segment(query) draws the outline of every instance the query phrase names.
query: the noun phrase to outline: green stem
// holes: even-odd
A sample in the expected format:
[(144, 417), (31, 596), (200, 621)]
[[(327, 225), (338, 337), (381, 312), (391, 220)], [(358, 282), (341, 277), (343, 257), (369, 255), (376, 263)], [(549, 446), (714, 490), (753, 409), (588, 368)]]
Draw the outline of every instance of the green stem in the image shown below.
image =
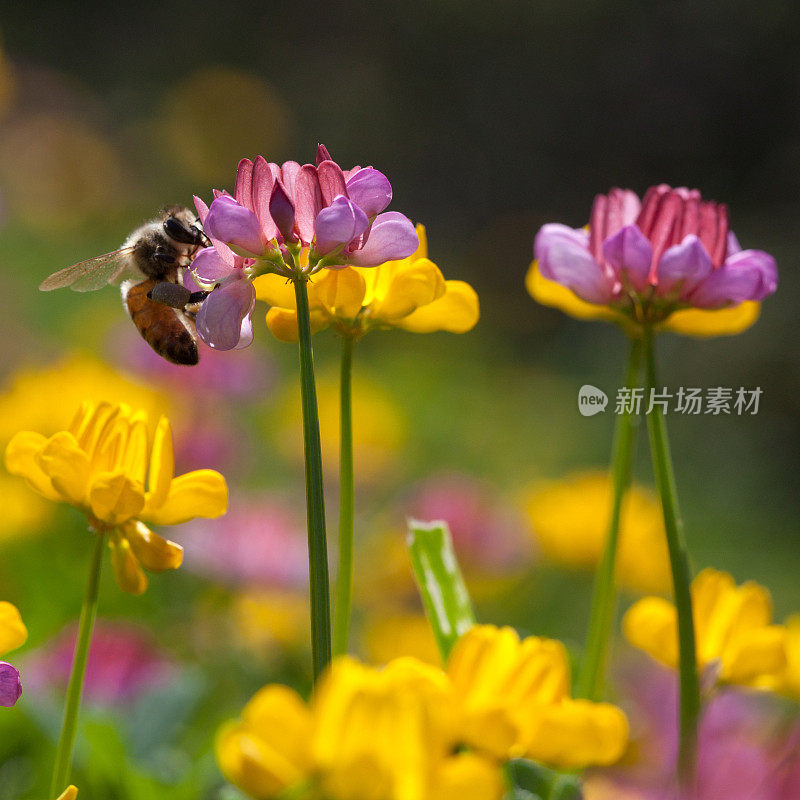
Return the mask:
[(315, 681), (331, 660), (330, 597), (322, 466), (318, 409), (315, 384), (308, 295), (305, 276), (298, 275), (293, 278), (297, 305), (305, 464), (309, 558), (313, 673)]
[[(677, 496), (677, 492), (664, 415), (660, 406), (655, 406), (647, 416), (655, 478), (661, 501), (672, 573), (674, 599), (677, 617), (679, 653), (680, 703), (680, 737), (678, 759), (678, 773), (681, 784), (691, 792), (696, 771), (697, 741), (697, 726), (701, 706), (696, 658), (695, 634), (690, 586), (691, 575)], [(652, 330), (646, 329), (644, 337), (645, 364), (648, 390), (658, 387)]]
[(65, 709), (61, 733), (57, 749), (50, 794), (50, 798), (56, 798), (66, 789), (69, 777), (71, 760), (75, 741), (84, 679), (86, 671), (93, 628), (97, 609), (100, 577), (105, 539), (105, 534), (96, 533), (89, 575), (85, 597), (81, 612), (72, 670), (67, 690)]
[(354, 475), (352, 421), (352, 366), (354, 339), (348, 336), (342, 336), (340, 387), (340, 467), (339, 548), (333, 642), (333, 655), (342, 655), (347, 653), (352, 600), (352, 591), (354, 571)]
[[(577, 684), (577, 691), (579, 696), (594, 700), (598, 699), (604, 679), (607, 651), (612, 629), (616, 602), (615, 574), (622, 504), (630, 480), (632, 459), (638, 424), (638, 414), (623, 413), (616, 416), (612, 455), (612, 473), (613, 495), (611, 513), (608, 523), (604, 553), (597, 569), (594, 586), (586, 649)], [(626, 372), (626, 387), (632, 390), (638, 386), (641, 355), (641, 339), (632, 339), (630, 356)]]

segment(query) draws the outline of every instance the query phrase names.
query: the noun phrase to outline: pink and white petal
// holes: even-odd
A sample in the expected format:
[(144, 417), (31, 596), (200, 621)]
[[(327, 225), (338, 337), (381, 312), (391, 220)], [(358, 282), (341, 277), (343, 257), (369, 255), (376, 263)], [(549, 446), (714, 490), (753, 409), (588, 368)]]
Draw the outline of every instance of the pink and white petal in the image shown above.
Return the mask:
[(551, 224), (543, 227), (537, 235), (535, 246), (540, 274), (547, 279), (559, 283), (587, 302), (595, 304), (605, 304), (614, 299), (617, 283), (613, 276), (603, 269), (589, 251), (587, 235), (575, 236), (578, 232), (561, 225)]
[(681, 244), (672, 246), (665, 251), (657, 267), (657, 294), (662, 296), (670, 293), (677, 288), (680, 292), (680, 297), (686, 297), (704, 280), (710, 275), (713, 269), (711, 258), (701, 241), (696, 235), (692, 234), (685, 237)]
[(314, 223), (323, 206), (322, 201), (322, 195), (316, 168), (311, 165), (304, 165), (297, 173), (295, 181), (294, 199), (295, 207), (295, 224), (301, 240), (304, 244), (310, 244), (314, 236)]
[(351, 200), (362, 209), (367, 216), (371, 219), (381, 212), (390, 204), (392, 197), (392, 187), (387, 177), (379, 171), (373, 168), (366, 168), (359, 171), (347, 181), (347, 193)]
[(329, 206), (338, 195), (348, 197), (348, 193), (343, 172), (338, 164), (331, 160), (325, 160), (318, 164), (317, 169), (318, 178), (321, 190), (323, 206)]
[(326, 146), (322, 143), (318, 143), (316, 155), (316, 165), (319, 167), (322, 162), (327, 161), (333, 161), (333, 160)]
[(315, 249), (320, 255), (324, 255), (344, 246), (363, 234), (370, 224), (363, 211), (345, 196), (341, 195), (334, 199), (330, 205), (320, 211), (316, 218), (314, 227), (315, 235)]
[(205, 203), (199, 196), (193, 195), (193, 199), (199, 220), (203, 224), (208, 213), (208, 207)]
[(254, 211), (252, 191), (254, 164), (250, 159), (242, 158), (238, 165), (233, 196), (239, 204)]
[(387, 261), (405, 258), (415, 252), (419, 244), (419, 240), (414, 226), (409, 219), (399, 212), (386, 212), (377, 216), (369, 230), (367, 239), (362, 247), (349, 254), (347, 259), (350, 264), (361, 267), (375, 267)]
[(608, 193), (607, 217), (605, 229), (605, 237), (607, 238), (623, 227), (634, 224), (641, 209), (641, 203), (637, 194), (631, 190), (616, 188), (612, 188)]
[(602, 244), (602, 253), (604, 258), (614, 269), (619, 274), (624, 274), (637, 291), (643, 291), (647, 288), (652, 256), (652, 249), (649, 241), (635, 225), (626, 225), (608, 238)]
[[(213, 285), (219, 282), (228, 276), (233, 270), (233, 266), (222, 258), (216, 247), (209, 247), (202, 250), (197, 254), (191, 264), (190, 269), (196, 279), (204, 284)], [(187, 285), (186, 288), (192, 288)], [(183, 284), (186, 285), (185, 279)]]
[(197, 315), (196, 326), (198, 334), (203, 341), (213, 349), (222, 350), (231, 350), (236, 348), (242, 334), (243, 320), (250, 314), (254, 301), (255, 291), (250, 281), (243, 277), (228, 282), (212, 291), (206, 299)]
[(252, 182), (252, 207), (261, 225), (261, 229), (265, 239), (270, 240), (276, 236), (278, 229), (269, 212), (269, 205), (275, 180), (274, 175), (269, 163), (262, 156), (258, 156), (254, 164)]
[[(290, 198), (296, 203), (296, 182), (297, 176), (301, 169), (301, 165), (297, 162), (293, 161), (286, 161), (279, 169), (277, 174), (273, 173), (275, 178), (280, 178), (284, 185)], [(270, 163), (271, 168), (278, 166)]]
[(19, 673), (9, 662), (0, 661), (0, 706), (7, 707), (13, 707), (19, 699), (22, 693), (22, 687)]
[(758, 301), (774, 291), (777, 285), (777, 268), (774, 258), (762, 251), (747, 250), (735, 254), (726, 260), (720, 268), (714, 270), (692, 293), (689, 300), (694, 307), (710, 309), (719, 308), (751, 300)]
[(234, 250), (242, 250), (256, 256), (263, 255), (266, 249), (266, 242), (258, 219), (253, 211), (241, 205), (233, 198), (229, 196), (220, 196), (213, 201), (205, 220), (204, 228), (211, 239), (218, 239), (227, 244)]

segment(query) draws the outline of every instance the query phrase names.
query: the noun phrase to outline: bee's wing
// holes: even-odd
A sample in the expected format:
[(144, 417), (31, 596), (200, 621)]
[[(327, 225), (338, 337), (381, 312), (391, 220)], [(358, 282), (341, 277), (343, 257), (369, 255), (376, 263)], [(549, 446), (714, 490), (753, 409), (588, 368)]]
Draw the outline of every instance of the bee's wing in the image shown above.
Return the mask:
[(43, 291), (48, 291), (69, 286), (73, 291), (82, 292), (94, 291), (103, 288), (106, 284), (118, 282), (128, 272), (137, 274), (131, 263), (130, 258), (133, 248), (127, 247), (86, 260), (65, 268), (51, 275), (40, 284), (39, 289)]

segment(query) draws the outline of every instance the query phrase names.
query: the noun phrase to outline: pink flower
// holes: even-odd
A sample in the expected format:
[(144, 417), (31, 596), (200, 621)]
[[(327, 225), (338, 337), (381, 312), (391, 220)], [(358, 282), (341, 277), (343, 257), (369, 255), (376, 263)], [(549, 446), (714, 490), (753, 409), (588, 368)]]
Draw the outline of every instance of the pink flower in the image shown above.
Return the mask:
[[(99, 620), (94, 629), (84, 687), (84, 695), (88, 701), (100, 705), (124, 704), (137, 699), (151, 689), (162, 687), (175, 677), (178, 668), (176, 663), (158, 649), (147, 633), (137, 627), (128, 624)], [(26, 666), (26, 683), (40, 691), (51, 688), (61, 693), (66, 687), (72, 664), (76, 635), (76, 626), (71, 626), (46, 645), (32, 654)]]
[(553, 223), (544, 225), (536, 236), (534, 250), (542, 276), (563, 285), (589, 303), (613, 306), (636, 315), (645, 314), (639, 321), (658, 321), (679, 308), (716, 309), (752, 300), (759, 301), (775, 291), (777, 284), (777, 266), (773, 257), (760, 250), (742, 250), (730, 227), (727, 205), (702, 200), (699, 190), (682, 187), (675, 189), (663, 184), (649, 189), (641, 202), (634, 192), (617, 188), (595, 198), (587, 231)]
[(297, 519), (292, 509), (269, 497), (254, 499), (242, 499), (232, 502), (230, 511), (214, 526), (204, 525), (202, 520), (196, 520), (183, 526), (181, 533), (187, 545), (184, 567), (222, 582), (239, 585), (291, 588), (304, 586), (308, 579), (307, 545), (303, 522)]
[(16, 668), (7, 662), (0, 661), (0, 706), (7, 707), (13, 707), (19, 699), (22, 693), (22, 686), (19, 673)]

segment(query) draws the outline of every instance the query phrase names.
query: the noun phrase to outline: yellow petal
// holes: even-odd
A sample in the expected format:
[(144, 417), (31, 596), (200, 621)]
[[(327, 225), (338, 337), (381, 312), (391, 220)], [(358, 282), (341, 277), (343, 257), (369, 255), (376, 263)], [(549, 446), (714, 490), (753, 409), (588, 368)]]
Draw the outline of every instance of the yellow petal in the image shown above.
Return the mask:
[(101, 402), (88, 407), (86, 415), (79, 425), (79, 431), (76, 437), (80, 447), (86, 452), (91, 461), (94, 456), (95, 450), (107, 431), (113, 424), (115, 420), (125, 408), (122, 404), (114, 404), (107, 402)]
[(587, 320), (602, 320), (616, 322), (625, 326), (629, 324), (627, 318), (605, 306), (591, 304), (579, 298), (570, 290), (558, 283), (545, 278), (539, 272), (537, 262), (533, 260), (526, 277), (526, 288), (533, 299), (543, 305), (556, 308), (578, 319)]
[(213, 470), (205, 469), (190, 472), (173, 479), (165, 502), (158, 507), (150, 503), (141, 516), (158, 525), (170, 525), (179, 524), (198, 517), (215, 518), (227, 513), (228, 491), (224, 476)]
[(418, 247), (414, 254), (412, 254), (411, 259), (414, 260), (428, 257), (428, 247), (426, 230), (424, 225), (418, 222), (415, 227), (418, 238)]
[(726, 335), (734, 335), (742, 332), (754, 324), (760, 315), (760, 302), (748, 301), (733, 307), (715, 310), (685, 309), (674, 313), (664, 322), (663, 329), (676, 333), (698, 337), (710, 337)]
[(123, 471), (131, 478), (144, 485), (147, 476), (148, 454), (148, 436), (147, 427), (148, 421), (146, 411), (137, 411), (130, 419), (130, 427), (126, 446), (115, 468)]
[(298, 337), (297, 316), (296, 311), (283, 309), (276, 307), (272, 307), (267, 311), (266, 318), (266, 323), (269, 330), (278, 340), (292, 343), (298, 341)]
[(128, 540), (114, 532), (110, 537), (111, 560), (117, 584), (124, 592), (138, 596), (144, 593), (149, 582), (132, 551)]
[(292, 310), (296, 309), (296, 298), (293, 282), (282, 276), (274, 274), (265, 274), (257, 277), (252, 281), (256, 292), (256, 299), (267, 303), (273, 307)]
[(157, 572), (180, 568), (183, 558), (183, 548), (179, 545), (160, 536), (152, 531), (140, 521), (136, 520), (125, 525), (123, 529), (124, 536), (128, 541), (132, 551), (137, 559), (146, 570)]
[(542, 707), (536, 715), (531, 736), (527, 744), (527, 756), (533, 759), (561, 769), (572, 769), (593, 765), (609, 765), (617, 762), (624, 752), (628, 741), (629, 729), (626, 715), (618, 708), (608, 703), (595, 703), (584, 700), (566, 700), (561, 703)]
[(438, 299), (417, 309), (407, 316), (395, 322), (395, 326), (415, 333), (426, 333), (438, 331), (447, 331), (453, 333), (464, 333), (470, 330), (477, 324), (479, 317), (479, 302), (477, 293), (467, 282), (448, 279), (445, 283), (445, 294)]
[(173, 441), (171, 429), (168, 419), (162, 416), (159, 420), (155, 433), (150, 459), (149, 469), (147, 503), (148, 507), (160, 507), (166, 501), (174, 474), (174, 460)]
[(408, 315), (420, 307), (426, 305), (443, 296), (445, 291), (445, 282), (441, 272), (435, 264), (427, 259), (418, 259), (412, 263), (398, 268), (388, 285), (384, 297), (375, 301), (370, 309), (376, 318), (389, 324)]
[(18, 610), (13, 604), (4, 601), (0, 601), (0, 656), (23, 645), (27, 639), (28, 633)]
[(57, 800), (76, 800), (78, 794), (78, 790), (74, 785), (70, 785), (59, 797)]
[(777, 676), (784, 671), (787, 665), (787, 632), (784, 626), (770, 625), (741, 634), (723, 653), (720, 680), (726, 682), (743, 685), (759, 684), (764, 677)]
[(5, 455), (5, 466), (9, 473), (23, 477), (34, 490), (49, 500), (59, 502), (63, 500), (61, 496), (53, 487), (50, 478), (42, 469), (38, 461), (38, 455), (47, 442), (47, 438), (38, 433), (30, 431), (21, 431), (13, 436), (6, 448)]
[(94, 517), (110, 526), (117, 526), (139, 515), (145, 504), (145, 495), (142, 485), (120, 472), (102, 472), (93, 476), (89, 491), (89, 504)]
[(43, 472), (49, 476), (54, 488), (66, 502), (79, 506), (85, 502), (90, 469), (89, 460), (86, 454), (78, 445), (73, 435), (63, 430), (51, 437), (38, 453), (37, 461)]
[(361, 310), (366, 290), (366, 284), (362, 275), (352, 268), (347, 268), (339, 270), (328, 270), (315, 282), (316, 296), (328, 312), (333, 316), (343, 320), (353, 320)]
[(655, 659), (669, 666), (676, 666), (678, 652), (676, 612), (674, 606), (663, 598), (647, 597), (635, 603), (623, 617), (623, 633), (631, 644), (641, 649)]
[(464, 752), (447, 759), (440, 767), (434, 781), (434, 788), (425, 800), (499, 800), (503, 797), (505, 789), (500, 766), (496, 763), (474, 753)]

